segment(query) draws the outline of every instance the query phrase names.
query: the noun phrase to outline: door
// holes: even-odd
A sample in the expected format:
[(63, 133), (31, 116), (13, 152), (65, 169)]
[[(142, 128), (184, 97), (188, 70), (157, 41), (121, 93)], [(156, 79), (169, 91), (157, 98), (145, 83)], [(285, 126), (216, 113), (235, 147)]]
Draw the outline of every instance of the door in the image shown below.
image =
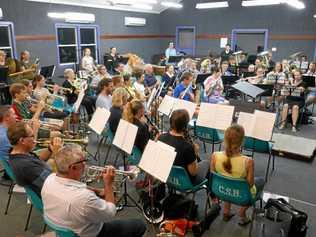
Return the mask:
[(195, 55), (196, 39), (196, 31), (194, 26), (178, 26), (176, 29), (176, 46), (177, 52), (181, 53), (182, 52), (186, 54), (194, 56)]

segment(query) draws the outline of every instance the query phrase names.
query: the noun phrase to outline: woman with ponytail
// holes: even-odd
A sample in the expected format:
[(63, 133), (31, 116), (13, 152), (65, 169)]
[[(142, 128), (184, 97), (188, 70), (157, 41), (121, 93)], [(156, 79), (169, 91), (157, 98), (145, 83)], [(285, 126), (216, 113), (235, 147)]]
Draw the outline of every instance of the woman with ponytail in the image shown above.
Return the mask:
[(147, 144), (147, 143), (150, 138), (151, 133), (150, 133), (152, 128), (147, 125), (144, 117), (145, 113), (144, 105), (143, 105), (142, 101), (138, 100), (133, 100), (130, 102), (128, 102), (124, 108), (123, 115), (123, 119), (137, 126), (139, 128), (138, 129), (134, 145), (140, 150), (143, 152), (144, 149)]
[[(244, 129), (242, 126), (235, 124), (226, 129), (224, 139), (224, 146), (225, 148), (223, 152), (217, 152), (213, 153), (211, 160), (211, 171), (219, 173), (219, 174), (233, 178), (242, 178), (246, 179), (249, 184), (250, 189), (252, 194), (255, 195), (258, 190), (262, 190), (265, 182), (263, 178), (254, 178), (254, 161), (250, 158), (241, 154), (241, 147), (243, 142), (244, 136)], [(241, 207), (239, 211), (240, 220), (238, 224), (243, 226), (249, 224), (250, 220), (245, 213), (248, 207)], [(230, 212), (231, 207), (231, 203), (224, 202), (224, 213), (223, 220), (228, 221), (235, 215)]]

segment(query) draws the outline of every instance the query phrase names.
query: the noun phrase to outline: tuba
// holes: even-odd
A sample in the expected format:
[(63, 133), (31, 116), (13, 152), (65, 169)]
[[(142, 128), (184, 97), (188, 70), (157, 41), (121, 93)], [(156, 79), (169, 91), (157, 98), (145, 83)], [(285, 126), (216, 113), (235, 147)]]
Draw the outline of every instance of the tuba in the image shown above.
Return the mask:
[(270, 67), (269, 58), (268, 59), (269, 51), (264, 51), (260, 53), (257, 55), (260, 59), (261, 57), (262, 63), (262, 65), (267, 69), (271, 68)]
[(234, 52), (233, 55), (235, 58), (236, 67), (237, 65), (238, 67), (241, 62), (242, 61), (241, 56), (243, 52), (244, 51), (236, 51), (238, 52)]

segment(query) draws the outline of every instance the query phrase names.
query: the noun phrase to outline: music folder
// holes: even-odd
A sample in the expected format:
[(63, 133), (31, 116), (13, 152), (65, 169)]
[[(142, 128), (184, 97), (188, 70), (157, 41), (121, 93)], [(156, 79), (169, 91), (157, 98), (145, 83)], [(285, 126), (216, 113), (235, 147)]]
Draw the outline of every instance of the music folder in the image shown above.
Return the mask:
[(261, 96), (272, 96), (273, 94), (274, 84), (256, 84), (254, 85), (264, 90), (264, 92), (259, 95)]
[(114, 145), (124, 151), (128, 154), (131, 154), (134, 144), (138, 129), (138, 127), (137, 126), (126, 121), (122, 119), (121, 119), (119, 123), (118, 127), (113, 140), (113, 145)]
[(203, 74), (198, 74), (196, 80), (196, 84), (203, 84), (206, 79), (213, 74), (209, 73), (201, 73)]
[(89, 127), (93, 130), (99, 135), (101, 135), (103, 131), (110, 116), (110, 111), (106, 110), (108, 109), (98, 107), (93, 115), (91, 120), (89, 124)]
[(238, 82), (239, 78), (238, 76), (222, 76), (221, 78), (223, 82), (223, 85), (232, 85), (236, 83), (237, 80)]
[(181, 55), (177, 56), (170, 56), (168, 59), (168, 63), (171, 64), (176, 64), (180, 62), (182, 60), (183, 56), (179, 56)]
[(175, 102), (176, 98), (166, 95), (165, 96), (159, 106), (158, 109), (159, 112), (167, 116), (169, 116), (171, 112)]
[(144, 171), (159, 180), (164, 183), (167, 181), (177, 153), (176, 153), (174, 148), (166, 144), (159, 141), (156, 142), (152, 140), (149, 140), (142, 155), (140, 162), (138, 166)]

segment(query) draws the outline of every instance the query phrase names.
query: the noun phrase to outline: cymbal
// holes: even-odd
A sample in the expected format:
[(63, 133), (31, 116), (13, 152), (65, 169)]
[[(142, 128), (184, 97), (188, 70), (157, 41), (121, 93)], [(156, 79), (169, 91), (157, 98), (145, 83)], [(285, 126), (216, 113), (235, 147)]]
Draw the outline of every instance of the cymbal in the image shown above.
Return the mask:
[(270, 51), (264, 51), (256, 55), (259, 56), (264, 56), (270, 53), (268, 52)]
[(304, 54), (302, 53), (304, 52), (297, 52), (289, 56), (290, 59), (294, 59)]

